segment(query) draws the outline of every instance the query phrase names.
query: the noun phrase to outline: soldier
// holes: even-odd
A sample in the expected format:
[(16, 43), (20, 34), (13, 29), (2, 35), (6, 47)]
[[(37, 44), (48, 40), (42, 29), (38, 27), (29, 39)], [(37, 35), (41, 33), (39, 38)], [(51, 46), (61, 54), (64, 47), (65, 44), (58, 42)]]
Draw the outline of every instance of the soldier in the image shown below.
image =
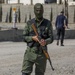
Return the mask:
[[(46, 67), (46, 60), (47, 60), (41, 48), (41, 46), (45, 46), (46, 50), (47, 49), (47, 45), (53, 42), (53, 35), (52, 26), (50, 21), (44, 18), (43, 17), (43, 12), (44, 12), (42, 4), (38, 3), (37, 2), (34, 6), (34, 10), (35, 18), (32, 19), (28, 21), (25, 27), (23, 32), (24, 38), (24, 40), (27, 44), (27, 48), (25, 53), (24, 56), (23, 64), (22, 69), (22, 75), (30, 75), (32, 71), (33, 66), (35, 63), (35, 75), (44, 75), (44, 74)], [(35, 34), (32, 28), (32, 24), (35, 24), (36, 27), (39, 35), (42, 39), (40, 41), (40, 45), (38, 40), (38, 38)]]
[(64, 11), (62, 11), (61, 10), (60, 15), (57, 16), (55, 26), (57, 30), (57, 45), (59, 45), (59, 40), (61, 35), (61, 46), (65, 46), (63, 44), (65, 32), (65, 28), (69, 27), (67, 25), (67, 19), (65, 15), (64, 17)]

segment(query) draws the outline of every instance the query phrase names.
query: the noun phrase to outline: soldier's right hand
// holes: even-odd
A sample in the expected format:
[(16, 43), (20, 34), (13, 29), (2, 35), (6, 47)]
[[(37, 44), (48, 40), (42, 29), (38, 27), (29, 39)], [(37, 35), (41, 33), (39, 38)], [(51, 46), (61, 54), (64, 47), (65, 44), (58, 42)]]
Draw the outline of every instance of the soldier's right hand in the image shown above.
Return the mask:
[(32, 39), (37, 42), (39, 42), (39, 40), (37, 36), (33, 36)]
[(42, 45), (40, 46), (45, 46), (46, 45), (46, 41), (43, 39), (41, 39), (39, 43)]

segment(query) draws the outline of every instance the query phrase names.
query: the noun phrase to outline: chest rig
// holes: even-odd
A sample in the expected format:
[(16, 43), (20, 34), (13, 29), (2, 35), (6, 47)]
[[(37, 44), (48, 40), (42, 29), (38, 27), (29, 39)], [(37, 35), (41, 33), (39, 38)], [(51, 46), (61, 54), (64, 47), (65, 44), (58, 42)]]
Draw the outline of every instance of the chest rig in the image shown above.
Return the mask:
[[(48, 20), (44, 19), (40, 24), (38, 27), (37, 24), (35, 20), (35, 18), (33, 19), (32, 20), (27, 22), (29, 26), (29, 36), (35, 36), (35, 34), (31, 26), (33, 23), (37, 29), (38, 33), (41, 38), (46, 39), (48, 38), (48, 25), (47, 27), (48, 23)], [(33, 46), (39, 46), (39, 43), (38, 43), (34, 41), (31, 42), (30, 43), (29, 41), (28, 46), (32, 47)]]
[[(38, 27), (37, 24), (35, 20), (35, 18), (30, 21), (30, 25), (31, 25), (34, 24), (37, 29), (39, 36), (44, 39), (48, 38), (48, 25), (47, 27), (48, 23), (48, 20), (44, 19), (40, 24)], [(33, 28), (32, 31), (30, 28), (29, 31), (29, 37), (31, 35), (35, 35), (34, 30), (33, 32)], [(32, 26), (28, 26), (30, 27)], [(30, 32), (30, 30), (31, 30), (31, 31)]]

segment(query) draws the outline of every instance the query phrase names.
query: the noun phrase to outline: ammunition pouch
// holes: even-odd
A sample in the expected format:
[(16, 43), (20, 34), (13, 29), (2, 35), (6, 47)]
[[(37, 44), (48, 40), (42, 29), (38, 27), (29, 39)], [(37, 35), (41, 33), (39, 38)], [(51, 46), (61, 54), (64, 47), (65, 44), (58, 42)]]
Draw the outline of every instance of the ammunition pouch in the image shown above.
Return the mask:
[(40, 45), (40, 44), (34, 41), (30, 42), (28, 42), (27, 45), (28, 46), (31, 48), (34, 47), (39, 47)]

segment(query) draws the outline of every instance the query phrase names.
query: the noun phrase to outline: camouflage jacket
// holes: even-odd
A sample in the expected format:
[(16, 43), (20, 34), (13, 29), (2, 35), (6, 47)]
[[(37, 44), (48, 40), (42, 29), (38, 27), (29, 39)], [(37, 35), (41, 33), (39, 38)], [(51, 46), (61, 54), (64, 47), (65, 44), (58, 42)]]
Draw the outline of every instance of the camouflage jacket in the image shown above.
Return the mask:
[(35, 18), (30, 20), (26, 23), (23, 33), (23, 35), (24, 41), (28, 44), (26, 45), (34, 47), (34, 45), (39, 46), (39, 43), (36, 42), (32, 40), (32, 38), (35, 34), (31, 26), (33, 23), (34, 23), (36, 27), (40, 37), (44, 39), (45, 39), (45, 40), (47, 44), (47, 45), (53, 42), (53, 30), (51, 22), (48, 20), (43, 18), (43, 20), (39, 23)]

